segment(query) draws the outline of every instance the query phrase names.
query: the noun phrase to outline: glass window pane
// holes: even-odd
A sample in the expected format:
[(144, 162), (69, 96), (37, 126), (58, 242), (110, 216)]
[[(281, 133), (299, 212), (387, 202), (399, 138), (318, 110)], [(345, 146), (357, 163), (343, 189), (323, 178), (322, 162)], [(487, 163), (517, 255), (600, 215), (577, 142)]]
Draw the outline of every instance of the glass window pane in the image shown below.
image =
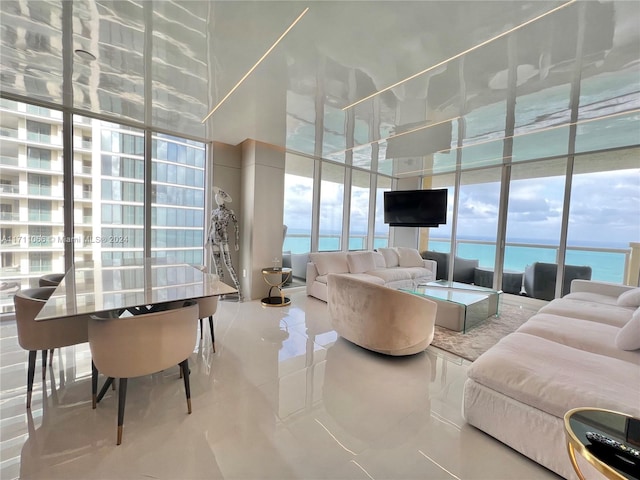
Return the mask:
[[(135, 198), (135, 189), (143, 187), (144, 175), (136, 175), (135, 163), (143, 164), (142, 155), (138, 158), (127, 157), (116, 154), (101, 154), (86, 151), (79, 142), (74, 142), (74, 207), (75, 257), (78, 261), (88, 257), (108, 259), (120, 258), (123, 253), (143, 252), (144, 244), (134, 238), (136, 229), (143, 230), (143, 219), (136, 219), (131, 213), (135, 205), (142, 206), (143, 198)], [(130, 150), (135, 138), (141, 138), (144, 131), (97, 120), (86, 122), (82, 117), (73, 116), (74, 138), (81, 138), (92, 144), (99, 144), (102, 152)], [(121, 228), (124, 223), (128, 228)]]
[[(64, 271), (64, 252), (63, 179), (60, 140), (62, 136), (61, 113), (17, 102), (3, 102), (2, 106), (0, 134), (2, 138), (0, 160), (0, 226), (2, 237), (0, 249), (0, 276), (3, 282), (19, 285), (22, 290), (37, 286), (37, 279), (41, 274)], [(13, 312), (13, 295), (3, 293), (0, 297), (0, 313)], [(39, 117), (37, 121), (27, 117), (34, 115)]]
[(617, 283), (624, 283), (625, 253), (629, 251), (630, 242), (638, 242), (640, 238), (640, 230), (638, 220), (640, 216), (640, 202), (630, 200), (637, 197), (640, 190), (640, 170), (637, 160), (640, 154), (640, 148), (578, 156), (575, 160), (572, 184), (567, 247), (565, 265), (589, 266), (592, 270), (592, 279)]
[(348, 250), (363, 250), (367, 249), (368, 241), (369, 202), (370, 182), (370, 174), (355, 169), (352, 173), (351, 197), (350, 206), (349, 229), (350, 229), (349, 236)]
[(190, 142), (179, 137), (163, 135), (160, 141), (159, 136), (153, 140), (158, 144), (158, 155), (165, 158), (152, 158), (153, 167), (157, 172), (157, 178), (152, 181), (153, 198), (152, 203), (152, 256), (169, 256), (177, 260), (198, 259), (197, 263), (202, 263), (204, 242), (204, 184), (194, 185), (196, 176), (204, 177), (204, 167), (186, 166), (187, 151), (197, 151), (206, 152), (206, 143)]
[(304, 157), (287, 153), (285, 159), (284, 198), (284, 223), (287, 227), (283, 250), (296, 254), (310, 253), (311, 245), (312, 208), (313, 200), (313, 182), (314, 160)]
[(323, 162), (321, 174), (320, 197), (319, 216), (319, 242), (318, 251), (324, 251), (341, 250), (343, 233), (342, 230), (344, 195), (344, 182), (345, 168), (341, 166)]
[[(501, 168), (491, 168), (469, 172), (462, 172), (461, 176), (457, 225), (457, 238), (455, 254), (460, 257), (479, 261), (479, 265), (485, 267), (493, 267), (495, 263), (496, 242), (501, 174)], [(471, 284), (474, 271), (469, 271), (470, 278), (464, 278)]]

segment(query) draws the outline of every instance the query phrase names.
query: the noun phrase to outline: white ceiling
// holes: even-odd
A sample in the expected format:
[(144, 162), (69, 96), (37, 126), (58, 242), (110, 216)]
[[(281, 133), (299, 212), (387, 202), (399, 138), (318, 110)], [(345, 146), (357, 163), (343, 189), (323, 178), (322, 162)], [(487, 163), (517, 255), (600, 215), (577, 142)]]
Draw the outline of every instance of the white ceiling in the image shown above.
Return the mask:
[[(367, 144), (354, 150), (354, 161), (366, 165), (373, 149), (379, 148), (381, 161), (430, 154), (450, 144), (450, 122), (371, 147), (370, 143), (403, 131), (478, 112), (483, 106), (507, 104), (509, 66), (517, 73), (516, 97), (538, 92), (554, 93), (557, 86), (570, 85), (574, 78), (626, 76), (631, 79), (633, 98), (623, 101), (622, 110), (638, 109), (640, 42), (640, 2), (468, 1), (312, 1), (308, 2), (174, 1), (1, 1), (1, 92), (58, 104), (72, 101), (76, 108), (187, 135), (235, 145), (248, 138), (313, 155), (344, 161), (345, 150)], [(202, 119), (217, 105), (307, 7), (307, 13), (203, 125)], [(430, 70), (349, 109), (342, 108), (424, 70)], [(81, 47), (98, 58), (91, 63), (71, 52)], [(532, 116), (540, 128), (549, 124), (548, 111)], [(597, 101), (621, 104), (617, 92)], [(520, 26), (566, 3), (566, 7), (526, 25)], [(567, 95), (564, 115), (570, 110)]]

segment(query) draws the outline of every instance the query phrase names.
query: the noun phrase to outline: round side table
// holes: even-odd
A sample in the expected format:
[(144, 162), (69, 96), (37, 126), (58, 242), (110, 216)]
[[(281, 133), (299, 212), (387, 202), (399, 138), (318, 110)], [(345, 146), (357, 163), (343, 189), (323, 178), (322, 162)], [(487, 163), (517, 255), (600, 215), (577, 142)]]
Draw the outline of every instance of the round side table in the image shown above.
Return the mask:
[[(263, 280), (270, 286), (268, 296), (261, 300), (262, 305), (267, 306), (275, 306), (280, 307), (289, 305), (291, 302), (290, 298), (286, 297), (282, 289), (282, 287), (290, 277), (292, 272), (292, 268), (286, 267), (279, 268), (270, 267), (262, 269)], [(277, 289), (278, 296), (272, 296), (273, 289)]]
[(597, 408), (576, 408), (567, 412), (564, 417), (564, 424), (568, 453), (573, 467), (580, 480), (586, 480), (579, 468), (576, 459), (576, 451), (590, 464), (607, 478), (617, 480), (640, 479), (640, 420), (629, 415), (623, 413)]

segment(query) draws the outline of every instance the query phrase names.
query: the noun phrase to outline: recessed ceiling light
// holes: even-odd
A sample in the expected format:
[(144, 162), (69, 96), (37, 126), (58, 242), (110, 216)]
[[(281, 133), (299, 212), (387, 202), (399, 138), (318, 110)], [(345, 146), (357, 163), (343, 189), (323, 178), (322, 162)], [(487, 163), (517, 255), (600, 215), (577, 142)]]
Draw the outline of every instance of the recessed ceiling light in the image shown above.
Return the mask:
[(96, 60), (96, 56), (91, 53), (88, 51), (81, 49), (76, 49), (74, 53), (84, 60), (91, 61), (92, 61)]

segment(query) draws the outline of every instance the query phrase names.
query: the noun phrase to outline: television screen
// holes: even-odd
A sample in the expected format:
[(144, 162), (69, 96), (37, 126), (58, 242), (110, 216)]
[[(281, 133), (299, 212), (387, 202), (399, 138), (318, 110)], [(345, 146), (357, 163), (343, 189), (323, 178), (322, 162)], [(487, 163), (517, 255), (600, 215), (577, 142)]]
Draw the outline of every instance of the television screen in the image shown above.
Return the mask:
[(438, 189), (436, 190), (416, 190), (388, 191), (384, 192), (384, 221), (391, 226), (428, 227), (433, 227), (446, 223), (447, 203), (447, 189)]

